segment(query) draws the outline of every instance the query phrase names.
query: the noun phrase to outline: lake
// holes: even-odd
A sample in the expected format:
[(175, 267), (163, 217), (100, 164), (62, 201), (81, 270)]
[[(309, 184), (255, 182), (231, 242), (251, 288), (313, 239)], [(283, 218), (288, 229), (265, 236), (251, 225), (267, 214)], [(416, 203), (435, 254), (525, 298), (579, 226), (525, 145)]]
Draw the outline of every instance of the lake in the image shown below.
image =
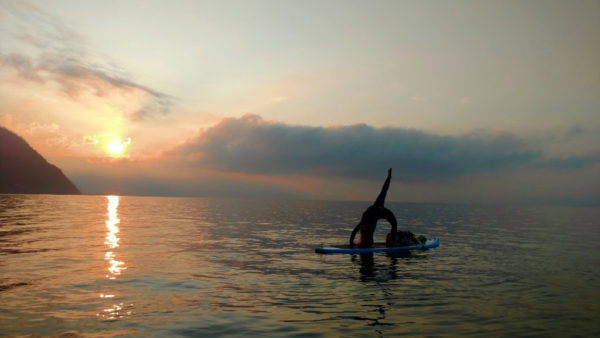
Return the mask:
[[(318, 245), (344, 244), (369, 202), (346, 202), (95, 196), (0, 195), (0, 333), (7, 335), (158, 336), (392, 336), (402, 335), (547, 336), (600, 336), (600, 208), (385, 203), (398, 217), (399, 228), (441, 239), (438, 249), (401, 255), (320, 255), (313, 252)], [(374, 239), (382, 241), (391, 227), (381, 221)]]

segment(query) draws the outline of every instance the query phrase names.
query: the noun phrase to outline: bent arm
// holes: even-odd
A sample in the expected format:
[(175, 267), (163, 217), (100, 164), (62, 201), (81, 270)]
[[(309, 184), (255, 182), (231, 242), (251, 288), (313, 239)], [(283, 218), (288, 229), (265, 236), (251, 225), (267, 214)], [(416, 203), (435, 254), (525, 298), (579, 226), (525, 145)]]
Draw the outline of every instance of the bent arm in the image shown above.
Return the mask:
[(397, 229), (397, 221), (394, 214), (389, 210), (390, 209), (384, 208), (382, 216), (383, 220), (384, 219), (390, 223), (392, 227), (391, 232), (391, 239), (394, 243), (396, 241)]
[(350, 237), (349, 244), (351, 248), (354, 247), (354, 239), (356, 235), (360, 228), (360, 224), (361, 226), (360, 222), (353, 230)]

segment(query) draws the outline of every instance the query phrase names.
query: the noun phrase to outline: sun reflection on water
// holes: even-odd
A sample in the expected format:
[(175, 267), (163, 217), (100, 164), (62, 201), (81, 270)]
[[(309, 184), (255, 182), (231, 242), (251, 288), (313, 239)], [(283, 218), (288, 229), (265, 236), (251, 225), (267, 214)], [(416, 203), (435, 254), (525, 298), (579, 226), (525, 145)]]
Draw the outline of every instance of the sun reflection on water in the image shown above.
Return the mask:
[[(108, 201), (107, 210), (108, 210), (107, 214), (108, 218), (105, 223), (108, 230), (106, 234), (104, 244), (106, 244), (109, 250), (105, 253), (104, 260), (108, 261), (108, 273), (104, 276), (110, 280), (114, 280), (121, 275), (122, 271), (127, 269), (124, 262), (117, 259), (117, 255), (113, 250), (118, 248), (120, 239), (118, 235), (120, 231), (118, 224), (121, 222), (118, 216), (119, 196), (106, 196)], [(133, 303), (126, 306), (122, 303), (113, 304), (108, 308), (103, 309), (103, 311), (97, 315), (105, 320), (116, 320), (125, 316), (132, 314)], [(109, 292), (99, 294), (99, 298), (104, 299), (112, 299), (117, 297), (114, 293)]]
[[(119, 196), (107, 196), (108, 202), (108, 219), (106, 222), (106, 226), (108, 230), (106, 234), (106, 240), (104, 243), (111, 249), (119, 248), (119, 242), (120, 238), (117, 236), (120, 231), (118, 225), (121, 221), (118, 217)], [(128, 269), (124, 265), (125, 263), (116, 259), (116, 254), (112, 251), (107, 251), (105, 255), (105, 260), (109, 261), (109, 267), (108, 269), (109, 273), (105, 276), (110, 279), (116, 279), (116, 276), (120, 275), (122, 270)]]
[(107, 196), (108, 202), (108, 207), (107, 205), (108, 213), (108, 220), (106, 221), (106, 225), (109, 231), (107, 232), (105, 244), (106, 244), (111, 248), (115, 248), (119, 246), (119, 238), (116, 236), (119, 232), (119, 227), (116, 225), (120, 223), (117, 212), (119, 203), (119, 196)]

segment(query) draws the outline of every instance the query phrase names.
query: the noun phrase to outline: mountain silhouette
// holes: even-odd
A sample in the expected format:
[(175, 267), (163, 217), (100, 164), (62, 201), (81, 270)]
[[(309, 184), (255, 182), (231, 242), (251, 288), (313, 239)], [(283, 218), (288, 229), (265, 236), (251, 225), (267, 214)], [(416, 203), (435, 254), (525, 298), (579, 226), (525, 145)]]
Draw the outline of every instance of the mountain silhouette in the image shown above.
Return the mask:
[(0, 126), (0, 193), (46, 194), (81, 194), (77, 188), (63, 173), (59, 168), (49, 163), (22, 138), (9, 130)]

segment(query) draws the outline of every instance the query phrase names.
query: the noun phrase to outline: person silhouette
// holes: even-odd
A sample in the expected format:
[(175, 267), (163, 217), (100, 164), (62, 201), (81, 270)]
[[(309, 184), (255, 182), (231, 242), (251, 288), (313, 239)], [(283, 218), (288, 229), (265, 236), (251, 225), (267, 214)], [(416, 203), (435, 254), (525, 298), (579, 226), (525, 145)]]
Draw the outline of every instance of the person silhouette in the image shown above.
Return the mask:
[(380, 193), (379, 194), (373, 205), (369, 206), (363, 213), (360, 222), (352, 231), (349, 242), (351, 248), (354, 248), (354, 239), (359, 230), (360, 232), (360, 237), (357, 245), (362, 248), (370, 247), (374, 244), (373, 236), (378, 220), (383, 219), (387, 220), (392, 225), (391, 238), (388, 239), (388, 242), (395, 242), (397, 231), (397, 221), (393, 213), (389, 209), (385, 208), (384, 204), (387, 192), (390, 184), (392, 169), (389, 167), (386, 181), (384, 183)]

